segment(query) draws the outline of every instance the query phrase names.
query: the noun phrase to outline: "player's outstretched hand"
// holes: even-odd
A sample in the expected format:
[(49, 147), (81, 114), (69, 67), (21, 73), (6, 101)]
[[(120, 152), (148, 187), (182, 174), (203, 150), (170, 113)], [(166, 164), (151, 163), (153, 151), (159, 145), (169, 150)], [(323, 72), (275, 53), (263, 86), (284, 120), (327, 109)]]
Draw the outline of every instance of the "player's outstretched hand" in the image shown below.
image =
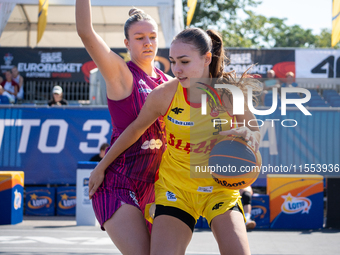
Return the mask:
[(221, 135), (231, 135), (242, 136), (246, 141), (250, 143), (250, 145), (254, 147), (256, 153), (258, 151), (259, 147), (259, 143), (256, 138), (253, 131), (252, 131), (247, 127), (238, 127), (238, 128), (227, 130), (229, 131), (222, 131), (218, 133)]
[(106, 171), (102, 171), (97, 167), (91, 172), (89, 180), (89, 199), (92, 199), (93, 196), (96, 191), (103, 181), (104, 180), (105, 172)]

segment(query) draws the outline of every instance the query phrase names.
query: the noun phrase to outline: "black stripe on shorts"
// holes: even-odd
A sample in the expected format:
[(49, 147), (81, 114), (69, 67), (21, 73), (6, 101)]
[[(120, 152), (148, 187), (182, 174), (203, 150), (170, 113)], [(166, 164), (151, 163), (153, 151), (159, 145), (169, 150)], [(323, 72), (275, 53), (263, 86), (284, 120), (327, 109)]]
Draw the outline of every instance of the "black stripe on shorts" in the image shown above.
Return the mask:
[(159, 205), (156, 205), (155, 217), (156, 219), (157, 216), (164, 215), (172, 216), (180, 220), (186, 224), (191, 230), (193, 233), (196, 222), (195, 218), (191, 215), (183, 210), (180, 209), (175, 207)]
[[(241, 209), (238, 204), (237, 202), (235, 205), (236, 206), (234, 206), (227, 211), (232, 210), (237, 211), (241, 213), (243, 216), (243, 213)], [(210, 229), (211, 227), (211, 225), (213, 218), (209, 224)]]

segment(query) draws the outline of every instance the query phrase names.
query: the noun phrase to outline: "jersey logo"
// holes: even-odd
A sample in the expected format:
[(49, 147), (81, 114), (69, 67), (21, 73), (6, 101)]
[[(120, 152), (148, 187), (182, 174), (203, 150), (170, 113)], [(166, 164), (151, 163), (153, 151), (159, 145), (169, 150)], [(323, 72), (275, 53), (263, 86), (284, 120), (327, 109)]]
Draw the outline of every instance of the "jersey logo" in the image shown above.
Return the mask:
[(141, 149), (145, 150), (150, 148), (152, 150), (156, 148), (156, 149), (160, 149), (162, 147), (163, 143), (160, 139), (154, 140), (156, 139), (153, 139), (149, 140), (151, 141), (147, 140), (142, 144)]
[(140, 93), (151, 93), (152, 90), (151, 89), (143, 88), (139, 88), (138, 91)]
[(176, 195), (173, 193), (169, 191), (166, 192), (167, 200), (170, 201), (177, 201)]
[(171, 118), (173, 117), (167, 116), (167, 119), (171, 122), (177, 125), (186, 126), (194, 126), (194, 122), (186, 121), (181, 121)]
[(221, 202), (216, 204), (215, 204), (213, 208), (212, 209), (212, 210), (216, 210), (220, 208), (224, 203), (225, 202)]
[(210, 193), (212, 192), (213, 188), (213, 186), (208, 186), (204, 187), (198, 187), (197, 191), (201, 192)]
[(214, 109), (211, 109), (211, 111), (210, 115), (213, 117), (217, 117), (219, 115), (219, 111)]
[(185, 109), (181, 108), (175, 107), (177, 108), (173, 108), (171, 111), (175, 113), (177, 116), (180, 112), (181, 114), (184, 110)]
[(144, 80), (140, 79), (138, 83), (141, 85), (146, 85), (146, 82)]

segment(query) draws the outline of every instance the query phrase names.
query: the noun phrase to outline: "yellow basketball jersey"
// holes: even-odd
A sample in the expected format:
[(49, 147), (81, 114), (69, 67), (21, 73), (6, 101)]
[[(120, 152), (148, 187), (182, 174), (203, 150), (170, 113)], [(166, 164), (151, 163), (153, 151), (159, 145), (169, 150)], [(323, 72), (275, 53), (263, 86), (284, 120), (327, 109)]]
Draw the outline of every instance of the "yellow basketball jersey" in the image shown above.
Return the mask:
[[(211, 110), (207, 103), (207, 114), (202, 116), (201, 109), (201, 104), (195, 103), (190, 103), (187, 98), (186, 89), (179, 83), (176, 92), (167, 112), (163, 117), (166, 127), (167, 145), (167, 149), (163, 156), (159, 171), (159, 178), (164, 178), (179, 188), (187, 191), (200, 193), (205, 192), (209, 193), (226, 188), (216, 183), (211, 176), (208, 167), (209, 154), (216, 143), (222, 140), (226, 136), (218, 135), (220, 131), (230, 130), (231, 124), (236, 122), (236, 118), (229, 115), (228, 112), (219, 113)], [(230, 195), (236, 195), (237, 191), (230, 190)]]

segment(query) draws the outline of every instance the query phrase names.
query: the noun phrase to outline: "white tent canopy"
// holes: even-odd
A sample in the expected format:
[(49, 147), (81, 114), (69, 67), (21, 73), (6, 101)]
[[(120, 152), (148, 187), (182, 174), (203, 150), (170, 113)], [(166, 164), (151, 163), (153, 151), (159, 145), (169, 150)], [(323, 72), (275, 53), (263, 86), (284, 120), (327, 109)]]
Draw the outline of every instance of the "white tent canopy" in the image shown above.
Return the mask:
[[(46, 29), (42, 38), (37, 46), (37, 36), (38, 6), (39, 0), (0, 0), (0, 46), (17, 47), (84, 47), (76, 32), (75, 19), (75, 0), (49, 0), (49, 4)], [(124, 24), (128, 17), (128, 12), (133, 6), (142, 9), (153, 17), (159, 26), (159, 47), (164, 48), (169, 46), (173, 37), (184, 28), (182, 8), (182, 0), (126, 0), (122, 1), (114, 0), (92, 0), (92, 18), (94, 29), (105, 41), (112, 48), (120, 48), (125, 47), (123, 42), (125, 37), (123, 31)]]

